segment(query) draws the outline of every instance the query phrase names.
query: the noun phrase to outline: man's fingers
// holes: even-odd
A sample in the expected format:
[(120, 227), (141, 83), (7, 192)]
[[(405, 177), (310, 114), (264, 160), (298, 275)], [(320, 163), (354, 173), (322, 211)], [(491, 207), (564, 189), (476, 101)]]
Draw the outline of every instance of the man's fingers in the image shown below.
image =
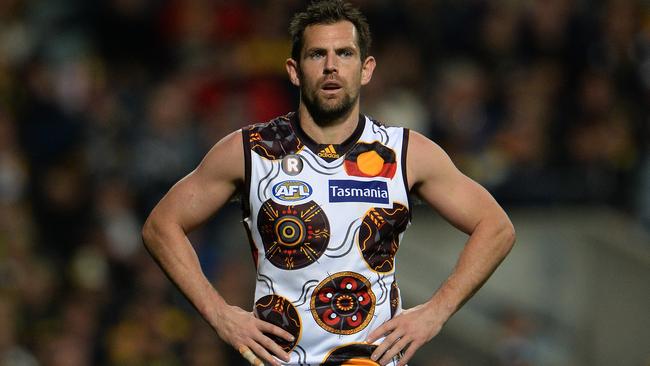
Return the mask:
[(243, 345), (241, 346), (240, 346), (238, 350), (243, 357), (244, 358), (252, 365), (255, 366), (263, 366), (263, 362), (255, 355), (249, 347)]
[(290, 342), (292, 342), (295, 340), (294, 336), (290, 334), (290, 333), (279, 327), (270, 323), (263, 321), (260, 320), (260, 324), (259, 329), (264, 332), (269, 333), (280, 337)]
[(288, 362), (290, 358), (289, 354), (284, 351), (282, 347), (281, 347), (274, 341), (265, 335), (261, 333), (254, 339), (268, 351), (274, 354), (279, 358)]
[(420, 344), (416, 344), (416, 342), (415, 341), (408, 345), (408, 346), (397, 366), (405, 366), (410, 359), (411, 359), (415, 352), (420, 346)]
[(384, 354), (379, 361), (380, 364), (383, 365), (387, 364), (390, 360), (407, 346), (411, 340), (406, 337), (400, 339), (391, 346)]
[(382, 337), (391, 330), (393, 329), (393, 324), (392, 320), (390, 320), (377, 328), (370, 333), (366, 340), (367, 343), (372, 343), (378, 339)]
[(388, 335), (378, 346), (373, 352), (371, 356), (372, 360), (377, 360), (400, 338), (402, 334), (398, 334), (398, 331), (394, 331)]
[[(257, 343), (253, 343), (250, 347), (253, 352), (258, 358), (259, 359), (261, 359), (260, 362), (263, 361), (275, 366), (280, 366), (280, 364), (264, 347)], [(259, 364), (254, 364), (254, 366), (264, 366), (263, 362)]]

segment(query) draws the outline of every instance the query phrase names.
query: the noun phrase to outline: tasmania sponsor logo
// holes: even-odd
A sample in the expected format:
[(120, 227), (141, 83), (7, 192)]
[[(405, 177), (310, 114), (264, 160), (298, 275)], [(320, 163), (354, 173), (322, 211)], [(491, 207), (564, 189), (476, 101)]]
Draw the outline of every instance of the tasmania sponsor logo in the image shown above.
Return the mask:
[(288, 181), (284, 181), (277, 184), (273, 187), (273, 195), (277, 198), (283, 201), (298, 201), (307, 198), (311, 195), (313, 191), (310, 185), (305, 182), (300, 181), (296, 180), (290, 180)]
[(342, 180), (329, 180), (329, 202), (362, 202), (388, 204), (389, 202), (389, 197), (387, 183), (382, 181), (368, 181)]

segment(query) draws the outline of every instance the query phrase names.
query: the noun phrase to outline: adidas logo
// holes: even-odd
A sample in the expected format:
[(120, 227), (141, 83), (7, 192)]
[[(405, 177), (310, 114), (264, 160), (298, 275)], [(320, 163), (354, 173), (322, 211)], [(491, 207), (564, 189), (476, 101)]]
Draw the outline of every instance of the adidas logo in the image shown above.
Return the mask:
[(339, 158), (340, 156), (336, 151), (331, 143), (330, 145), (320, 151), (318, 154), (319, 157), (328, 158)]

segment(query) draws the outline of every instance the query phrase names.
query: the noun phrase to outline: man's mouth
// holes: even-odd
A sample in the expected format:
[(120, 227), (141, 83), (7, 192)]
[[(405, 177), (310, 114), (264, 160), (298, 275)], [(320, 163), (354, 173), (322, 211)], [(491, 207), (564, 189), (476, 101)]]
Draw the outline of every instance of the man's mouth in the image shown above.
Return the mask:
[(342, 87), (340, 83), (333, 81), (329, 81), (322, 84), (321, 89), (328, 91), (335, 91), (341, 89)]

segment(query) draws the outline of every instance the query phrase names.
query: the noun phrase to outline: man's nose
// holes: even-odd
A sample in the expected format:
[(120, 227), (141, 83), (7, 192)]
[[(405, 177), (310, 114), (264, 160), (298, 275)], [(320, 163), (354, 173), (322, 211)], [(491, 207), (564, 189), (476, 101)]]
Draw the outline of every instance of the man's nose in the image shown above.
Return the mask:
[(333, 73), (338, 71), (337, 61), (335, 55), (328, 54), (326, 57), (324, 69), (324, 73), (327, 74)]

